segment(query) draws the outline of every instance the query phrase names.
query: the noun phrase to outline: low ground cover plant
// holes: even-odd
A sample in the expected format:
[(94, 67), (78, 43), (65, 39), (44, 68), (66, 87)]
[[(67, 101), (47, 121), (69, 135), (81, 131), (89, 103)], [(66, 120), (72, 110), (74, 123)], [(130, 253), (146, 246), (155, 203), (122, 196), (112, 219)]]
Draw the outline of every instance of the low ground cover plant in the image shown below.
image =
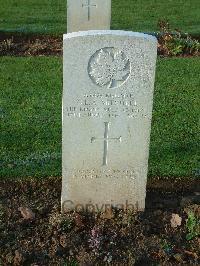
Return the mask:
[(196, 39), (192, 38), (189, 34), (185, 33), (180, 32), (182, 31), (176, 30), (172, 30), (170, 27), (169, 23), (166, 21), (159, 21), (158, 26), (159, 24), (160, 32), (158, 33), (158, 37), (159, 45), (158, 50), (159, 54), (167, 56), (176, 56), (181, 55), (192, 56), (199, 55), (200, 51), (200, 42)]

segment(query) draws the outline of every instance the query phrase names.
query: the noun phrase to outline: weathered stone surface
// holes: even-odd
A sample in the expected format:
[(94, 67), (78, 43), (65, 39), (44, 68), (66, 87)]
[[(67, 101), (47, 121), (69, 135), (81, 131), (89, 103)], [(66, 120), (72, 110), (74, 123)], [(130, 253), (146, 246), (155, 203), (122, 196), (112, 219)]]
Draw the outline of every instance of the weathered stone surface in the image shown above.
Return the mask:
[(68, 33), (73, 32), (91, 30), (105, 30), (110, 29), (111, 13), (111, 0), (68, 0), (67, 5), (67, 31)]
[(152, 111), (157, 45), (156, 38), (144, 34), (120, 31), (90, 31), (64, 35), (64, 79), (63, 102), (63, 174), (62, 205), (64, 212), (68, 208), (75, 208), (79, 204), (80, 209), (86, 208), (86, 204), (92, 204), (89, 209), (104, 210), (111, 205), (117, 207), (124, 208), (133, 206), (141, 210), (145, 208), (146, 184)]

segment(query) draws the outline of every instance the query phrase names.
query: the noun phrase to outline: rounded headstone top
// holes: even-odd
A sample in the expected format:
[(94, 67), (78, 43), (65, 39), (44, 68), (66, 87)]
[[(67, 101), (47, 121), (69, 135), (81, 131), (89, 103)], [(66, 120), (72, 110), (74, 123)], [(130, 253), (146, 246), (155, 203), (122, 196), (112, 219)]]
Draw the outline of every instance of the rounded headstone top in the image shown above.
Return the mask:
[(63, 35), (63, 40), (77, 37), (92, 36), (103, 35), (120, 36), (133, 37), (140, 38), (144, 38), (148, 40), (153, 41), (157, 43), (157, 38), (154, 36), (148, 34), (136, 32), (129, 31), (115, 30), (91, 30), (87, 31), (84, 31), (74, 32), (66, 34)]

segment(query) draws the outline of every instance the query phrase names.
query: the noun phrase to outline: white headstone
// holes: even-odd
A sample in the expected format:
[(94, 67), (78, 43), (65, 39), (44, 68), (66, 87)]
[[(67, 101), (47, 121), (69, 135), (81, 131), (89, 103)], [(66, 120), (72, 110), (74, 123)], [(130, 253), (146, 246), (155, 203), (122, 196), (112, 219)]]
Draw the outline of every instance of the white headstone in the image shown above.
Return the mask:
[(111, 0), (68, 0), (67, 9), (67, 31), (68, 33), (73, 32), (91, 30), (105, 30), (110, 29), (111, 11)]
[(146, 185), (151, 124), (155, 70), (157, 51), (157, 39), (151, 36), (139, 33), (119, 31), (89, 31), (64, 35), (64, 79), (63, 102), (63, 172), (62, 205), (64, 211), (69, 208), (76, 209), (81, 207), (86, 209), (87, 204), (91, 204), (95, 211), (102, 210), (109, 206), (124, 208), (130, 208), (134, 207), (142, 211), (145, 207)]

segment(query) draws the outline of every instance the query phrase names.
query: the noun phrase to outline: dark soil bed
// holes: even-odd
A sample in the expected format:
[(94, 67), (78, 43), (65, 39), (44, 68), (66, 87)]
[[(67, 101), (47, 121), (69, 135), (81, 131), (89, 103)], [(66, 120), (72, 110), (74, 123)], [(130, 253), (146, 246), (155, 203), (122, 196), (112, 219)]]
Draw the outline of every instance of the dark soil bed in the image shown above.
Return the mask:
[(8, 55), (15, 56), (58, 56), (62, 55), (62, 37), (54, 37), (46, 35), (32, 35), (10, 34), (6, 34), (0, 33), (0, 55), (3, 56), (10, 56)]
[[(35, 35), (16, 34), (8, 33), (4, 33), (0, 32), (0, 56), (62, 56), (62, 47), (63, 43), (62, 40), (62, 36)], [(158, 54), (162, 57), (171, 57), (175, 55), (170, 54), (170, 52), (166, 47), (165, 40), (166, 42), (165, 37), (161, 37), (163, 38), (158, 38), (159, 43), (158, 46)], [(188, 51), (184, 52), (175, 56), (182, 57), (188, 57), (199, 56), (200, 52)]]
[[(158, 179), (149, 180), (145, 212), (136, 214), (125, 211), (113, 210), (103, 214), (77, 213), (60, 214), (61, 178), (51, 178), (41, 181), (34, 180), (28, 181), (0, 181), (0, 265), (100, 265), (200, 265), (200, 239), (197, 233), (188, 239), (189, 226), (187, 222), (190, 213), (194, 214), (198, 223), (200, 216), (200, 188), (200, 180), (187, 179), (183, 181), (175, 178), (173, 182), (166, 180), (162, 182)], [(172, 213), (183, 219), (177, 223), (177, 227), (172, 227)]]

